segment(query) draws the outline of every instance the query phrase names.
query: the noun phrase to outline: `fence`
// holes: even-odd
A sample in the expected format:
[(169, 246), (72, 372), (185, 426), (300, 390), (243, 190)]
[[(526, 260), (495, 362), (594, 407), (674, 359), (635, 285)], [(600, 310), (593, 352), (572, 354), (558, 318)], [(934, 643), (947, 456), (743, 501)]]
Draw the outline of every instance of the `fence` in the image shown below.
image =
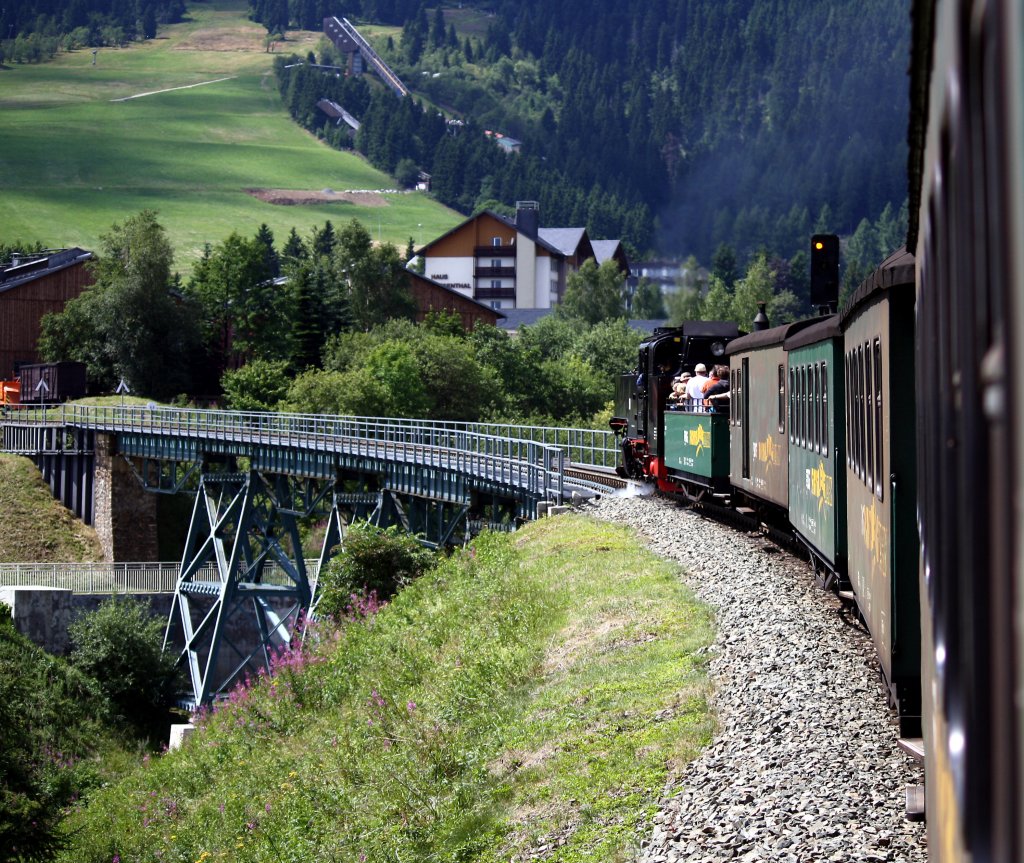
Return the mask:
[[(82, 594), (136, 594), (175, 593), (180, 564), (176, 562), (127, 563), (0, 563), (0, 587), (40, 587), (69, 590)], [(264, 567), (263, 582), (270, 584), (291, 584), (285, 571), (275, 564)], [(197, 576), (197, 580), (218, 581), (216, 567), (209, 563)], [(317, 576), (320, 563), (315, 559), (307, 559), (306, 563), (307, 575), (312, 582)]]

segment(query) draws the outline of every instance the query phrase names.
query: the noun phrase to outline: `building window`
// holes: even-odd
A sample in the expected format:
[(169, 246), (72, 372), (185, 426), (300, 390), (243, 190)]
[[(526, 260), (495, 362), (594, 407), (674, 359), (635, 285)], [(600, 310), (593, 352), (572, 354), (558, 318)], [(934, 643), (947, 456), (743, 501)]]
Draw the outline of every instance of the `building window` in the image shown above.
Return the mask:
[(500, 247), (502, 244), (502, 238), (497, 236), (492, 238), (491, 245), (495, 247)]
[(499, 289), (502, 287), (502, 283), (500, 279), (492, 279), (490, 286), (493, 289)]
[(497, 269), (502, 267), (502, 261), (499, 259), (491, 259), (491, 268)]

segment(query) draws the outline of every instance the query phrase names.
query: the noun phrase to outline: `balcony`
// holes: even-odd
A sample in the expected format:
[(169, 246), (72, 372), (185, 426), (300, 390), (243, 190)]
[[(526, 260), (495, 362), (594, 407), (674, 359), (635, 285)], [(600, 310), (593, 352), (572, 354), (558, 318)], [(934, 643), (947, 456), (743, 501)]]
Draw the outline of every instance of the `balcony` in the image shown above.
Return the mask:
[(513, 266), (509, 267), (493, 267), (477, 266), (474, 271), (475, 278), (515, 278), (517, 269)]
[(477, 257), (507, 257), (514, 256), (516, 252), (516, 247), (511, 244), (507, 245), (495, 246), (490, 245), (474, 246), (474, 255)]
[(491, 288), (492, 287), (477, 287), (474, 292), (473, 298), (479, 301), (502, 300), (514, 300), (516, 296), (516, 291), (514, 287)]

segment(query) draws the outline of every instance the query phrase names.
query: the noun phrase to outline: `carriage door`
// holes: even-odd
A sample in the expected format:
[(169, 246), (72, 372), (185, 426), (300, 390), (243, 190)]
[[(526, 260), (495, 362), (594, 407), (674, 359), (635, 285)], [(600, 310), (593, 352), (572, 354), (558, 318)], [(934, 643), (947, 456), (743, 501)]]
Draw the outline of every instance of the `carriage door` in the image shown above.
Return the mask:
[(742, 452), (742, 476), (745, 480), (750, 478), (750, 459), (751, 451), (750, 430), (751, 426), (749, 410), (749, 358), (742, 358), (740, 403), (741, 417)]

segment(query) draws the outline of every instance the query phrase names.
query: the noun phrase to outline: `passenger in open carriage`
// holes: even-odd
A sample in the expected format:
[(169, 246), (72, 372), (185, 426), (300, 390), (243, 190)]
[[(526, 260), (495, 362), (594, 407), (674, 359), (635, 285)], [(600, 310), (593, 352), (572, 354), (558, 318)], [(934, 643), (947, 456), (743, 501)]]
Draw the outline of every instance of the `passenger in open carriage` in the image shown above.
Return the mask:
[(673, 379), (672, 390), (668, 397), (669, 409), (681, 409), (686, 405), (687, 399), (686, 388), (688, 382), (692, 376), (690, 372), (683, 372)]
[(716, 365), (713, 369), (711, 377), (703, 389), (705, 409), (712, 413), (722, 409), (728, 409), (729, 393), (729, 367), (725, 365)]

